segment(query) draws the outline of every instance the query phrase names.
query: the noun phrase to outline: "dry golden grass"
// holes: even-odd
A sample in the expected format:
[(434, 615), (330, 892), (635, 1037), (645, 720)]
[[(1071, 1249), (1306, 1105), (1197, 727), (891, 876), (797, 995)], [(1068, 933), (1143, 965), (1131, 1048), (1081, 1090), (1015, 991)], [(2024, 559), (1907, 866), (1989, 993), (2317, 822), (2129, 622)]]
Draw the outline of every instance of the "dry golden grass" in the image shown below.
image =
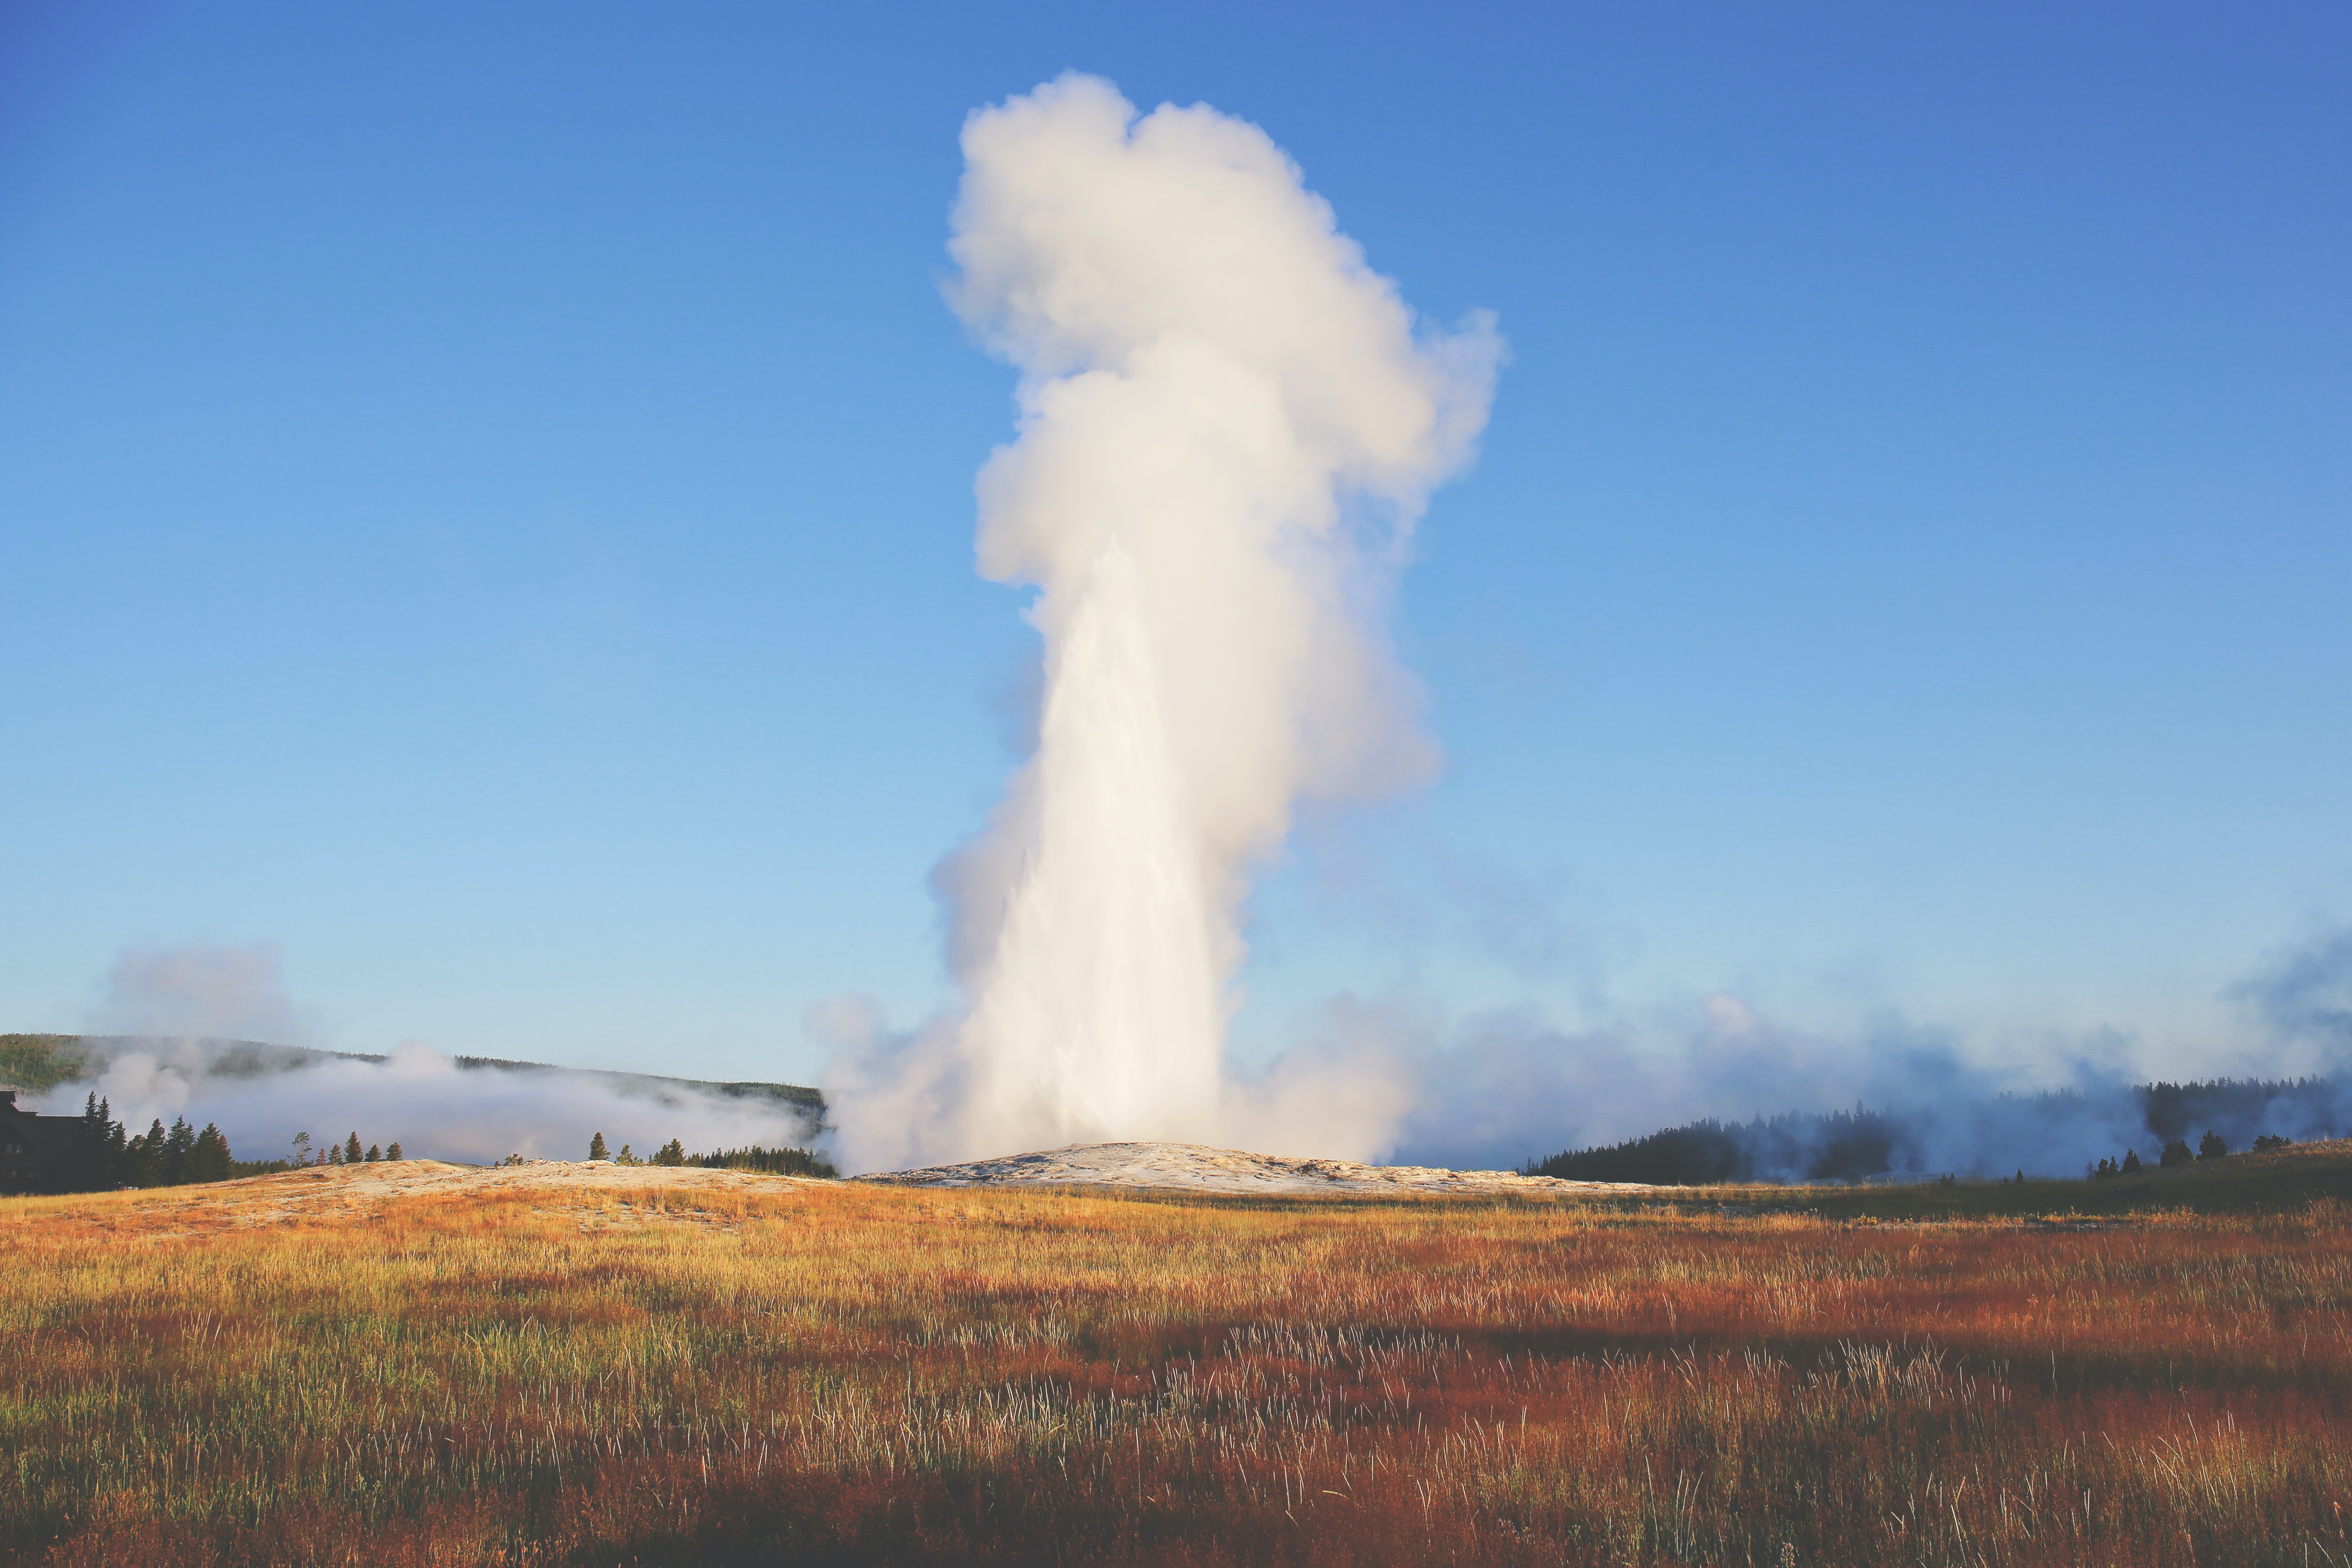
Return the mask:
[(72, 1563), (2352, 1563), (2341, 1507), (2352, 1479), (2352, 1215), (2330, 1203), (2259, 1217), (2160, 1214), (2083, 1231), (2007, 1221), (1859, 1226), (1803, 1215), (1629, 1215), (1562, 1204), (1273, 1202), (814, 1184), (726, 1173), (413, 1167), (404, 1191), (381, 1167), (299, 1173), (192, 1191), (2, 1201), (0, 1550), (12, 1562)]

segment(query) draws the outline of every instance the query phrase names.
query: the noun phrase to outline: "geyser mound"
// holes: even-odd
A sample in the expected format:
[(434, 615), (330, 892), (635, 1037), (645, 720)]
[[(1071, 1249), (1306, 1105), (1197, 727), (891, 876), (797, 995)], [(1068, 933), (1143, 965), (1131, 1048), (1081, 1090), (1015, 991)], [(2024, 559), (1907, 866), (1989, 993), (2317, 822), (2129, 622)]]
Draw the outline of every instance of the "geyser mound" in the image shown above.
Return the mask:
[(1282, 1157), (1182, 1142), (1150, 1141), (1078, 1144), (982, 1161), (861, 1176), (857, 1180), (933, 1187), (1042, 1185), (1181, 1190), (1224, 1194), (1409, 1195), (1633, 1192), (1654, 1190), (1633, 1184), (1581, 1182), (1507, 1172), (1374, 1165), (1341, 1160)]

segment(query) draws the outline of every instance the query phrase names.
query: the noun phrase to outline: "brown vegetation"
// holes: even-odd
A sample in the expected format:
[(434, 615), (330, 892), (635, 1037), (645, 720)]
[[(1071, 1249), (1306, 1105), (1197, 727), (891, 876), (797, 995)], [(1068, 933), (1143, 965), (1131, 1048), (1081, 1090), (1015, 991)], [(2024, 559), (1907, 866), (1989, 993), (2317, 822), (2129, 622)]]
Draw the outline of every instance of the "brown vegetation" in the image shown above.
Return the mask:
[(2268, 1215), (2141, 1214), (2077, 1227), (2011, 1219), (1862, 1225), (1798, 1214), (1630, 1213), (1562, 1202), (1255, 1200), (982, 1190), (945, 1193), (703, 1171), (528, 1166), (478, 1173), (419, 1163), (300, 1172), (198, 1190), (0, 1201), (8, 1268), (0, 1288), (0, 1557), (60, 1563), (2315, 1563), (2352, 1562), (2341, 1506), (2352, 1486), (2352, 1213), (2326, 1199)]

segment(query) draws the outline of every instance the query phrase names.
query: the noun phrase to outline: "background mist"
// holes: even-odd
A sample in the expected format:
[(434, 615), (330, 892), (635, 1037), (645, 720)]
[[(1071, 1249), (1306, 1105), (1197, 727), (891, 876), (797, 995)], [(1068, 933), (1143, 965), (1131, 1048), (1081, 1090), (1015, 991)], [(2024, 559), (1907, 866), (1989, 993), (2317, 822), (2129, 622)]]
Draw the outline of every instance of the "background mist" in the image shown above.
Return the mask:
[(420, 1042), (406, 1042), (383, 1056), (334, 1055), (305, 1047), (311, 1026), (286, 993), (277, 948), (269, 945), (188, 944), (131, 950), (110, 970), (93, 1019), (100, 1032), (80, 1037), (84, 1076), (23, 1101), (44, 1114), (73, 1115), (94, 1092), (132, 1134), (184, 1115), (195, 1127), (216, 1122), (240, 1160), (283, 1158), (296, 1131), (308, 1131), (315, 1147), (357, 1131), (363, 1143), (402, 1142), (405, 1155), (485, 1163), (507, 1156), (584, 1159), (591, 1135), (602, 1131), (615, 1152), (626, 1142), (642, 1157), (676, 1137), (693, 1153), (749, 1145), (802, 1145), (818, 1134), (812, 1120), (762, 1095), (734, 1096), (670, 1080), (586, 1070), (468, 1065)]

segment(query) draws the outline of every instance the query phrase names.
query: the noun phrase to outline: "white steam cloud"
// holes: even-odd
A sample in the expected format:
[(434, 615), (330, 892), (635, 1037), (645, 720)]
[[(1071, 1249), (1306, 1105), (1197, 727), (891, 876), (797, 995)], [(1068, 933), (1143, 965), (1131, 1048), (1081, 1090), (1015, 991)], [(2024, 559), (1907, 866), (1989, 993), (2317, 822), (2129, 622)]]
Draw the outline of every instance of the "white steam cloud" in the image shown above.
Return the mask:
[(140, 946), (125, 951), (108, 973), (95, 1019), (99, 1033), (184, 1040), (230, 1038), (268, 1040), (289, 1045), (302, 1044), (310, 1030), (289, 996), (283, 981), (281, 951), (273, 943), (233, 944), (190, 943), (165, 947)]
[(284, 1157), (296, 1131), (308, 1132), (316, 1147), (357, 1131), (363, 1144), (401, 1142), (405, 1155), (484, 1163), (505, 1156), (583, 1159), (592, 1133), (604, 1132), (614, 1152), (628, 1142), (643, 1157), (675, 1137), (696, 1153), (729, 1148), (804, 1144), (817, 1130), (793, 1107), (756, 1093), (737, 1097), (675, 1080), (574, 1069), (467, 1066), (420, 1042), (406, 1042), (383, 1058), (329, 1054), (295, 1044), (309, 1031), (287, 991), (276, 946), (196, 944), (131, 949), (109, 971), (93, 1019), (100, 1032), (82, 1037), (83, 1074), (38, 1097), (43, 1113), (74, 1115), (94, 1093), (132, 1134), (184, 1115), (195, 1126), (216, 1122), (241, 1160)]
[(643, 1158), (674, 1137), (692, 1154), (757, 1144), (772, 1147), (805, 1144), (813, 1130), (791, 1108), (760, 1097), (733, 1098), (678, 1084), (569, 1069), (470, 1068), (419, 1042), (406, 1042), (383, 1058), (258, 1052), (247, 1042), (118, 1039), (99, 1042), (103, 1068), (95, 1078), (63, 1084), (45, 1098), (44, 1110), (71, 1115), (95, 1091), (131, 1132), (144, 1131), (152, 1119), (217, 1123), (240, 1160), (285, 1157), (294, 1132), (307, 1131), (318, 1148), (356, 1131), (364, 1145), (401, 1142), (406, 1156), (484, 1164), (511, 1154), (566, 1160), (585, 1159), (591, 1135), (602, 1131), (615, 1152), (626, 1142)]
[(1394, 661), (1381, 626), (1387, 582), (1429, 491), (1466, 461), (1484, 422), (1502, 343), (1484, 313), (1450, 334), (1425, 331), (1263, 131), (1202, 106), (1139, 114), (1108, 82), (1071, 75), (970, 118), (952, 241), (955, 308), (1021, 374), (1019, 435), (980, 474), (979, 567), (986, 577), (1038, 590), (1027, 615), (1045, 640), (1037, 747), (982, 832), (938, 870), (967, 1010), (903, 1040), (835, 1026), (846, 1046), (827, 1085), (850, 1167), (873, 1168), (1113, 1138), (1173, 1138), (1319, 1153), (1367, 1153), (1385, 1141), (1407, 1099), (1403, 1085), (1300, 1059), (1244, 1088), (1223, 1072), (1223, 1041), (1244, 946), (1238, 919), (1251, 871), (1284, 840), (1301, 799), (1372, 796), (1426, 779), (1434, 752), (1416, 726), (1417, 687)]

